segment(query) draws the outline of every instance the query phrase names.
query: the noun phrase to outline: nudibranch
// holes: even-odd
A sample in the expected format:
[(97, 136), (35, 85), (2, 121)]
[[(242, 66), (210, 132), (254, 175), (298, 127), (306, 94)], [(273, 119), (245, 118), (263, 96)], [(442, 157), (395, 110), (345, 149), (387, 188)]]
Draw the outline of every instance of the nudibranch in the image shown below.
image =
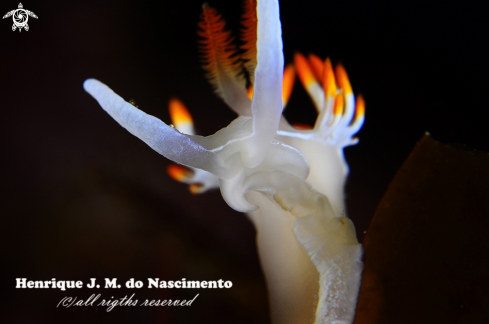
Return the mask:
[[(345, 70), (341, 65), (333, 67), (329, 59), (324, 61), (313, 55), (306, 57), (296, 53), (293, 65), (284, 67), (278, 0), (246, 0), (244, 19), (242, 56), (234, 45), (222, 19), (215, 9), (204, 4), (200, 25), (201, 46), (205, 70), (217, 93), (239, 116), (227, 126), (211, 136), (204, 137), (194, 134), (192, 118), (181, 101), (172, 98), (170, 105), (173, 127), (152, 116), (148, 115), (124, 100), (105, 85), (94, 79), (85, 80), (84, 87), (116, 121), (159, 153), (178, 164), (169, 167), (169, 173), (176, 179), (190, 184), (191, 192), (196, 193), (219, 187), (224, 199), (230, 207), (241, 212), (247, 212), (257, 231), (258, 250), (268, 287), (272, 322), (277, 324), (322, 323), (349, 323), (353, 321), (363, 265), (361, 261), (362, 248), (357, 240), (354, 226), (345, 213), (343, 191), (348, 168), (343, 155), (343, 148), (357, 142), (353, 136), (363, 125), (365, 104), (361, 97), (355, 98)], [(315, 104), (318, 114), (317, 122), (312, 128), (292, 127), (281, 114), (292, 90), (296, 72)]]

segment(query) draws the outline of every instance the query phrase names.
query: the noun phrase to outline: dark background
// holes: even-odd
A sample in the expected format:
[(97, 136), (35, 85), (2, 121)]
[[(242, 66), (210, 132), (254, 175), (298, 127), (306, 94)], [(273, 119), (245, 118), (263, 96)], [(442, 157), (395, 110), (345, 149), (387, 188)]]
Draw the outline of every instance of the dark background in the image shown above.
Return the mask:
[[(12, 18), (0, 20), (1, 194), (1, 318), (4, 323), (194, 323), (266, 323), (268, 310), (266, 292), (254, 244), (254, 230), (245, 216), (233, 211), (225, 204), (217, 191), (198, 196), (190, 195), (185, 185), (174, 182), (165, 173), (169, 162), (114, 122), (82, 88), (84, 79), (94, 77), (107, 84), (125, 99), (134, 99), (141, 109), (168, 122), (167, 101), (174, 95), (183, 100), (192, 113), (200, 134), (209, 135), (228, 124), (235, 116), (213, 93), (200, 66), (196, 32), (202, 1), (187, 0), (170, 2), (154, 1), (35, 1), (23, 2), (24, 8), (33, 11), (40, 19), (29, 18), (30, 31), (12, 32)], [(486, 107), (488, 82), (486, 9), (476, 3), (421, 1), (398, 2), (340, 1), (281, 1), (285, 61), (291, 63), (294, 52), (313, 53), (345, 64), (355, 93), (363, 93), (367, 103), (366, 122), (359, 135), (361, 143), (345, 150), (351, 172), (346, 189), (348, 209), (361, 241), (378, 204), (394, 174), (425, 131), (444, 143), (463, 143), (474, 149), (489, 150)], [(121, 284), (132, 277), (137, 280), (158, 277), (164, 280), (233, 280), (234, 288), (210, 291), (138, 289), (113, 291), (109, 289), (60, 291), (15, 289), (15, 277), (32, 280), (79, 280), (117, 278)], [(118, 298), (135, 293), (137, 299), (190, 299), (201, 293), (192, 307), (178, 308), (120, 307), (108, 313), (101, 307), (55, 308), (62, 297), (73, 296), (84, 299), (94, 293), (101, 293), (103, 298)], [(314, 109), (298, 81), (285, 114), (290, 121), (313, 124), (315, 116)], [(219, 10), (237, 36), (242, 5), (240, 1), (215, 0), (208, 3)], [(19, 6), (17, 1), (1, 1), (1, 16)]]

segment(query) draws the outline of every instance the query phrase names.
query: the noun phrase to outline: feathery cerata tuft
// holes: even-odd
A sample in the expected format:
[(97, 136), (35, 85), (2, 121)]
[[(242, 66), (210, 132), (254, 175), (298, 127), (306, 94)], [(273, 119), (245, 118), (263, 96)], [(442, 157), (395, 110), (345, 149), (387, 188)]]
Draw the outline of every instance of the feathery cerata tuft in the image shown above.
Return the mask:
[(198, 35), (203, 38), (199, 42), (199, 48), (202, 55), (203, 67), (208, 73), (206, 75), (218, 94), (222, 97), (225, 79), (232, 78), (234, 82), (239, 83), (245, 90), (245, 79), (243, 75), (242, 63), (237, 53), (237, 49), (233, 42), (233, 38), (230, 31), (226, 30), (224, 21), (219, 13), (215, 9), (204, 3), (199, 25), (199, 29)]
[(245, 0), (244, 7), (244, 13), (242, 17), (242, 24), (244, 28), (241, 33), (241, 38), (244, 44), (240, 48), (245, 51), (242, 55), (242, 59), (245, 61), (244, 65), (248, 73), (250, 80), (253, 85), (254, 81), (254, 71), (257, 64), (257, 49), (256, 45), (257, 41), (257, 18), (256, 7), (257, 5), (256, 0)]

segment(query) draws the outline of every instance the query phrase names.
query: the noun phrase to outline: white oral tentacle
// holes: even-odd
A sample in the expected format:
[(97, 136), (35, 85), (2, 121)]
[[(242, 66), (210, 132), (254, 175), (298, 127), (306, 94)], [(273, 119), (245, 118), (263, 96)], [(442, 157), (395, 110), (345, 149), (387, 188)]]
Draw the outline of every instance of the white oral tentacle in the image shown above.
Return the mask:
[(143, 112), (125, 101), (104, 84), (97, 80), (93, 79), (87, 79), (84, 84), (85, 90), (95, 98), (106, 112), (131, 133), (143, 141), (157, 152), (171, 160), (184, 165), (205, 170), (221, 178), (226, 179), (234, 177), (239, 171), (239, 166), (229, 164), (215, 153), (208, 150), (191, 140), (188, 136), (183, 134), (156, 118)]

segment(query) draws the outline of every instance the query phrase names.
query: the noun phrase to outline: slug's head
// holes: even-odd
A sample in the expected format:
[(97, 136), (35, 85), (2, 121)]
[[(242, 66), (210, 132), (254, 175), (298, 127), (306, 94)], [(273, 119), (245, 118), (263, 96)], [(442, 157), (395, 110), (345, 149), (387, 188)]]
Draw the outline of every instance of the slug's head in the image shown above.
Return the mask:
[[(343, 210), (342, 194), (347, 168), (342, 152), (343, 147), (356, 143), (352, 137), (360, 128), (364, 119), (364, 103), (360, 96), (355, 100), (346, 72), (340, 64), (334, 70), (328, 58), (324, 62), (312, 54), (308, 59), (297, 53), (293, 64), (284, 67), (278, 0), (246, 0), (241, 47), (235, 46), (232, 37), (219, 13), (208, 5), (204, 5), (199, 25), (200, 47), (204, 69), (215, 91), (238, 116), (233, 122), (213, 135), (205, 137), (195, 135), (192, 117), (181, 101), (173, 98), (170, 102), (170, 112), (174, 128), (151, 116), (145, 114), (133, 105), (124, 101), (107, 87), (96, 80), (86, 80), (85, 89), (96, 98), (104, 109), (126, 129), (137, 136), (162, 155), (188, 168), (171, 166), (168, 171), (173, 178), (189, 184), (192, 193), (200, 193), (219, 186), (227, 204), (239, 211), (254, 210), (254, 206), (248, 203), (244, 196), (250, 190), (273, 192), (281, 189), (277, 182), (266, 184), (257, 179), (272, 179), (269, 173), (280, 172), (301, 182), (307, 180), (312, 187), (338, 203), (333, 203), (337, 212)], [(317, 121), (311, 129), (300, 129), (289, 124), (281, 114), (292, 92), (296, 73), (313, 100), (318, 113)]]
[[(267, 128), (274, 129), (279, 111), (279, 124), (275, 134), (268, 132), (268, 138), (277, 139), (296, 148), (307, 156), (309, 162), (318, 158), (309, 154), (310, 149), (317, 152), (317, 148), (307, 148), (317, 144), (322, 145), (324, 154), (333, 155), (331, 165), (339, 165), (341, 170), (337, 176), (343, 179), (339, 189), (340, 193), (348, 169), (342, 154), (343, 147), (357, 143), (357, 139), (352, 137), (361, 127), (364, 121), (365, 102), (361, 96), (355, 98), (346, 72), (342, 65), (337, 65), (334, 69), (329, 59), (323, 60), (312, 54), (307, 58), (299, 53), (295, 55), (293, 64), (288, 64), (279, 77), (275, 70), (275, 79), (270, 81), (274, 86), (275, 93), (280, 84), (281, 100), (280, 109), (275, 104), (275, 118), (265, 119), (260, 123), (254, 118), (253, 126), (267, 123)], [(257, 43), (260, 39), (256, 0), (246, 0), (242, 23), (244, 27), (241, 34), (241, 54), (234, 42), (230, 32), (226, 30), (225, 23), (219, 13), (208, 5), (204, 5), (199, 25), (200, 49), (208, 79), (217, 93), (240, 117), (255, 117), (252, 110), (256, 86), (260, 87), (261, 76), (255, 74), (257, 63)], [(318, 114), (315, 125), (311, 126), (294, 124), (290, 125), (281, 115), (282, 109), (286, 107), (295, 83), (296, 73), (312, 100)], [(180, 166), (173, 165), (168, 168), (169, 175), (176, 180), (190, 184), (189, 190), (193, 193), (201, 193), (213, 188), (219, 187), (219, 181), (210, 173), (194, 168), (187, 169)], [(171, 99), (169, 106), (172, 122), (179, 131), (194, 136), (194, 131), (192, 119), (187, 109), (178, 99)], [(260, 95), (267, 97), (259, 88)], [(282, 59), (280, 40), (280, 53), (278, 57)], [(184, 123), (181, 116), (187, 116)]]

